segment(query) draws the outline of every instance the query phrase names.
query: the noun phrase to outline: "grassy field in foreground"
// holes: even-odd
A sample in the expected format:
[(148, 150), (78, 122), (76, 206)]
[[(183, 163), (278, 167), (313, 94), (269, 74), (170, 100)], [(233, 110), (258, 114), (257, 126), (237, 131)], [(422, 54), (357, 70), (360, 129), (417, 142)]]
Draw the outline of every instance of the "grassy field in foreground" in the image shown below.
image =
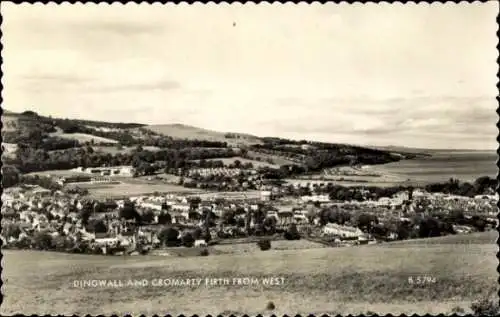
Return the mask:
[[(464, 240), (456, 240), (456, 243), (412, 244), (394, 248), (391, 244), (346, 248), (320, 248), (304, 250), (275, 250), (203, 257), (113, 257), (63, 254), (31, 251), (5, 251), (3, 260), (4, 300), (1, 310), (2, 314), (22, 313), (55, 314), (147, 314), (230, 314), (310, 314), (359, 314), (368, 312), (400, 314), (449, 313), (456, 305), (469, 312), (470, 302), (478, 297), (494, 294), (497, 290), (497, 245), (491, 242), (497, 235), (493, 232), (473, 236), (474, 243), (462, 244)], [(217, 286), (173, 286), (153, 287), (153, 279), (180, 278), (201, 278), (266, 277), (284, 277), (284, 285), (266, 286), (262, 285), (244, 286), (231, 285)], [(111, 279), (115, 280), (146, 279), (151, 283), (145, 287), (105, 288), (75, 288), (72, 281), (82, 279)], [(431, 276), (437, 280), (434, 284), (416, 286), (408, 283), (408, 276)], [(264, 309), (270, 300), (277, 308), (271, 312)]]

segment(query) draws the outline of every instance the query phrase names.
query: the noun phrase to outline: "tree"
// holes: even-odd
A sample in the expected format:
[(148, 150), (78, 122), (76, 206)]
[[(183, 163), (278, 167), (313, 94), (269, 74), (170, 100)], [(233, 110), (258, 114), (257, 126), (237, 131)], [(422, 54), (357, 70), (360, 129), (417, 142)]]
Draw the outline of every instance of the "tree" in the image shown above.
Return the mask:
[(19, 224), (15, 223), (13, 223), (11, 224), (2, 226), (2, 233), (7, 239), (11, 237), (18, 239), (21, 233), (21, 230)]
[(196, 240), (200, 239), (203, 235), (203, 232), (201, 228), (200, 227), (196, 227), (191, 233), (194, 239)]
[(171, 205), (168, 205), (165, 201), (163, 204), (162, 202), (161, 210), (170, 211), (171, 209)]
[(10, 187), (17, 185), (20, 181), (20, 173), (19, 171), (16, 167), (12, 166), (5, 166), (3, 167), (2, 168), (2, 184), (5, 188)]
[(251, 213), (249, 209), (247, 209), (245, 219), (245, 229), (248, 236), (250, 236), (251, 232), (250, 221), (251, 223)]
[(119, 213), (119, 217), (128, 220), (134, 220), (137, 222), (141, 222), (141, 220), (142, 220), (140, 215), (137, 211), (135, 207), (135, 204), (129, 200), (127, 200), (122, 208)]
[(284, 234), (285, 239), (290, 240), (299, 240), (301, 237), (299, 232), (298, 231), (296, 224), (292, 223), (293, 224), (290, 224)]
[(458, 224), (463, 224), (463, 223), (465, 219), (464, 213), (462, 210), (458, 209), (454, 209), (449, 213), (449, 217), (448, 217), (451, 222)]
[(225, 210), (222, 212), (221, 219), (223, 224), (228, 225), (236, 225), (235, 212), (231, 210)]
[(496, 180), (487, 176), (483, 176), (475, 180), (474, 185), (477, 194), (485, 194), (487, 191), (487, 189), (491, 189), (495, 190), (497, 185), (497, 184)]
[(322, 226), (323, 226), (330, 222), (330, 212), (332, 212), (328, 209), (324, 208), (319, 213), (319, 221)]
[(90, 221), (86, 227), (86, 230), (90, 232), (101, 233), (107, 233), (108, 231), (108, 229), (106, 225), (103, 220), (99, 219), (100, 220), (95, 219), (95, 220)]
[(193, 247), (195, 240), (193, 236), (190, 232), (187, 232), (183, 234), (181, 238), (182, 242), (182, 245), (189, 248), (192, 247)]
[(437, 237), (441, 235), (439, 221), (431, 217), (428, 217), (420, 221), (419, 226), (419, 237), (423, 238), (432, 237)]
[(147, 223), (151, 223), (154, 222), (155, 216), (154, 212), (152, 210), (148, 210), (144, 212), (141, 217), (143, 222)]
[(487, 224), (485, 220), (481, 217), (476, 215), (474, 216), (473, 216), (471, 220), (472, 224), (478, 231), (483, 232), (485, 231), (486, 225)]
[(80, 212), (80, 217), (83, 225), (86, 226), (93, 211), (93, 208), (92, 203), (88, 202), (87, 202), (83, 204), (83, 207)]
[(49, 233), (45, 232), (37, 232), (34, 237), (34, 244), (36, 249), (41, 250), (52, 250), (53, 248), (53, 241), (52, 237)]
[(267, 216), (269, 217), (266, 217), (263, 223), (264, 229), (266, 233), (270, 234), (274, 234), (276, 231), (277, 222), (276, 218), (272, 216)]
[(357, 222), (358, 229), (359, 228), (366, 231), (371, 232), (372, 227), (376, 224), (378, 223), (378, 218), (374, 215), (373, 215), (366, 213), (361, 213), (358, 217), (356, 222)]
[(178, 239), (179, 235), (179, 231), (174, 228), (170, 227), (162, 230), (158, 236), (159, 239), (162, 243), (163, 244), (167, 246), (176, 246), (180, 245), (180, 240)]
[(268, 239), (262, 239), (258, 241), (257, 244), (261, 251), (266, 251), (270, 249), (271, 249), (271, 241)]
[(190, 209), (192, 210), (196, 210), (201, 202), (201, 198), (197, 196), (189, 198)]
[(158, 223), (161, 224), (170, 224), (172, 223), (172, 219), (171, 215), (167, 212), (165, 212), (162, 210), (159, 215), (158, 218)]
[(235, 160), (234, 163), (234, 167), (237, 168), (241, 168), (242, 165), (240, 160)]

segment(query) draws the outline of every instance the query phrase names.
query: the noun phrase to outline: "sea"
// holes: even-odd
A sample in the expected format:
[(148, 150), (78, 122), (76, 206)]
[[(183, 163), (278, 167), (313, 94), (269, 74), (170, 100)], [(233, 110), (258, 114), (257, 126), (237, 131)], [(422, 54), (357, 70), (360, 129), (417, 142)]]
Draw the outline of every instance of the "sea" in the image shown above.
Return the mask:
[(472, 182), (479, 177), (486, 176), (496, 178), (498, 173), (496, 162), (498, 158), (496, 151), (491, 151), (438, 150), (428, 152), (431, 156), (379, 165), (368, 167), (375, 171), (400, 177), (413, 181), (429, 183), (430, 182), (441, 182), (446, 181), (452, 178), (465, 182)]

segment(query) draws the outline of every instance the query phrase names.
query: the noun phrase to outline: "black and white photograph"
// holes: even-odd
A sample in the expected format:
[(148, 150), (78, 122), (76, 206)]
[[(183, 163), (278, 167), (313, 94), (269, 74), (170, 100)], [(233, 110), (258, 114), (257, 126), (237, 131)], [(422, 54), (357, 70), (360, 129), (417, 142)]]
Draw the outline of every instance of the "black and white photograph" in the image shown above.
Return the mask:
[(197, 3), (32, 4), (0, 2), (2, 143), (1, 248), (1, 315), (97, 315), (272, 316), (472, 314), (476, 316), (499, 315), (497, 154), (498, 118), (498, 2), (422, 3), (233, 4)]

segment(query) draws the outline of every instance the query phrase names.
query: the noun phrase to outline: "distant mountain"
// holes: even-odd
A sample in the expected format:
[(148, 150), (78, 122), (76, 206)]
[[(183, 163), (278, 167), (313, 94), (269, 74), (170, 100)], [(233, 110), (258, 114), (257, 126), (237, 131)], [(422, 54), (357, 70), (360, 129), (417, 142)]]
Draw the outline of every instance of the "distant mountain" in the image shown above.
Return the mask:
[(437, 152), (494, 152), (497, 150), (490, 150), (468, 149), (435, 149), (421, 148), (417, 148), (401, 146), (395, 146), (391, 145), (389, 146), (383, 146), (371, 147), (371, 148), (384, 150), (387, 151), (392, 151), (402, 153), (410, 153), (424, 155), (431, 155)]
[(162, 125), (151, 125), (144, 127), (156, 133), (169, 136), (175, 139), (194, 139), (211, 141), (226, 142), (229, 144), (249, 145), (254, 144), (263, 144), (259, 137), (248, 134), (225, 132), (220, 132), (196, 127), (182, 124), (164, 124)]

